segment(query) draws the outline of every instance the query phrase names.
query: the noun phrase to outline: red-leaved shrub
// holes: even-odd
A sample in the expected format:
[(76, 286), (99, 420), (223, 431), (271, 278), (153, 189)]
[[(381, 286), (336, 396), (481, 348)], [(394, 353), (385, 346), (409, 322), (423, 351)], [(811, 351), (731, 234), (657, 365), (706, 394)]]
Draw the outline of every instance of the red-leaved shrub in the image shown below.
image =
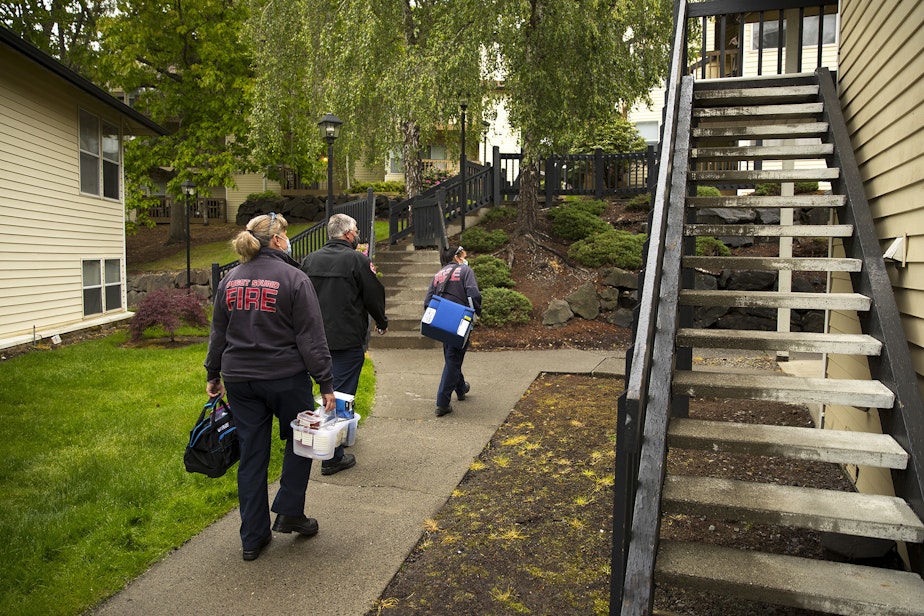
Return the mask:
[(178, 289), (159, 289), (150, 292), (142, 299), (130, 323), (129, 331), (133, 341), (140, 340), (145, 330), (153, 326), (160, 325), (169, 335), (172, 342), (176, 331), (183, 324), (193, 326), (208, 327), (209, 323), (203, 300), (197, 294), (188, 294), (186, 290)]

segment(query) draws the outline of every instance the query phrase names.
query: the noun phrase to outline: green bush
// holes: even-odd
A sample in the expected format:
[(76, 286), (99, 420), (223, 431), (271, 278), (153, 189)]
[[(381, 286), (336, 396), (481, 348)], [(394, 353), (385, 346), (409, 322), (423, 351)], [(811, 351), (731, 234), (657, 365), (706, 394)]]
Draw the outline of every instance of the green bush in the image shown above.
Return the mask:
[(697, 197), (718, 197), (722, 195), (718, 188), (711, 186), (697, 186)]
[(176, 333), (181, 324), (208, 328), (209, 324), (203, 300), (197, 294), (189, 294), (186, 290), (178, 289), (157, 289), (147, 294), (140, 302), (137, 310), (131, 320), (129, 330), (133, 341), (139, 341), (147, 329), (152, 327), (159, 326), (168, 334), (172, 342)]
[(507, 324), (524, 324), (529, 321), (532, 309), (532, 304), (526, 296), (518, 292), (503, 288), (493, 287), (483, 290), (482, 313), (479, 322), (488, 327), (500, 327)]
[(587, 267), (615, 266), (622, 269), (637, 270), (641, 268), (643, 247), (647, 236), (643, 234), (636, 235), (625, 231), (610, 228), (609, 230), (576, 242), (569, 248), (568, 257), (578, 263)]
[(582, 197), (568, 199), (560, 206), (553, 208), (553, 210), (574, 209), (585, 211), (595, 216), (599, 216), (605, 211), (608, 206), (607, 202), (600, 200), (592, 200)]
[(629, 200), (625, 208), (629, 211), (648, 211), (651, 207), (651, 195), (648, 193), (643, 193), (636, 196)]
[(596, 234), (612, 229), (611, 225), (584, 208), (569, 204), (551, 209), (547, 213), (548, 218), (552, 220), (552, 233), (556, 236), (568, 240), (581, 240)]
[(267, 199), (271, 199), (280, 198), (280, 195), (272, 191), (265, 191), (261, 192), (248, 194), (245, 201), (257, 201)]
[(480, 289), (484, 290), (488, 288), (501, 287), (508, 288), (513, 287), (515, 283), (511, 276), (509, 266), (502, 260), (490, 255), (480, 255), (471, 262), (471, 267), (476, 277)]
[(393, 180), (391, 181), (365, 182), (358, 182), (353, 184), (350, 189), (351, 193), (365, 193), (370, 187), (376, 193), (396, 193), (401, 194), (405, 193), (405, 182)]
[(489, 208), (482, 218), (482, 222), (489, 223), (499, 222), (510, 219), (515, 218), (517, 213), (515, 208), (508, 206), (500, 206)]
[(731, 252), (729, 248), (721, 241), (714, 237), (708, 236), (700, 236), (696, 238), (696, 254), (699, 256), (730, 256)]
[(460, 243), (468, 252), (485, 253), (489, 253), (506, 244), (509, 240), (505, 231), (501, 229), (497, 229), (489, 231), (480, 226), (476, 226), (468, 229), (460, 235)]
[[(755, 189), (754, 195), (763, 196), (779, 196), (781, 193), (781, 187), (780, 183), (766, 183), (764, 184), (758, 184)], [(794, 194), (800, 194), (813, 193), (818, 190), (818, 181), (808, 181), (806, 182), (796, 182), (794, 185)]]

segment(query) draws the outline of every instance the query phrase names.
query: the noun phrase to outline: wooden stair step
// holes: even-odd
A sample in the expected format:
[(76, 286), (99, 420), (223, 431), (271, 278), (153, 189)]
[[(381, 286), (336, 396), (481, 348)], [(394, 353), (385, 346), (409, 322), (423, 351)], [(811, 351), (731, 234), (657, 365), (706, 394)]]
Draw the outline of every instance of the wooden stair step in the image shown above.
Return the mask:
[(829, 353), (851, 355), (878, 356), (881, 352), (882, 342), (873, 337), (865, 334), (844, 334), (805, 332), (784, 332), (741, 330), (725, 330), (682, 328), (677, 332), (677, 345), (682, 347), (772, 351), (788, 351), (812, 353)]
[(776, 257), (694, 256), (690, 255), (682, 257), (683, 267), (694, 268), (706, 270), (764, 270), (787, 271), (822, 271), (859, 272), (863, 268), (861, 259), (824, 257)]
[(695, 105), (707, 104), (714, 105), (723, 104), (732, 105), (751, 103), (808, 102), (816, 100), (818, 95), (818, 85), (800, 85), (798, 86), (771, 86), (767, 87), (694, 90), (693, 100)]
[(767, 375), (739, 374), (732, 379), (722, 372), (684, 371), (677, 370), (673, 377), (672, 390), (675, 394), (700, 397), (732, 398), (806, 404), (830, 404), (852, 406), (861, 409), (875, 408), (892, 409), (895, 398), (894, 393), (879, 381), (871, 380), (808, 378), (783, 375)]
[(846, 204), (846, 195), (799, 195), (790, 197), (745, 195), (746, 196), (698, 197), (687, 197), (686, 202), (687, 206), (698, 208), (807, 208), (840, 207)]
[(698, 171), (690, 171), (687, 178), (693, 182), (709, 181), (730, 183), (735, 182), (760, 183), (774, 182), (827, 181), (835, 180), (840, 176), (838, 168), (819, 168), (817, 169), (764, 170)]
[(743, 118), (764, 120), (768, 119), (777, 120), (796, 118), (803, 116), (818, 116), (824, 112), (824, 104), (820, 102), (812, 102), (810, 103), (782, 104), (752, 105), (720, 107), (702, 107), (694, 106), (693, 117), (700, 119), (720, 119)]
[(825, 122), (808, 122), (804, 123), (730, 126), (714, 127), (699, 127), (691, 129), (693, 139), (706, 138), (770, 139), (777, 138), (795, 138), (818, 137), (827, 133), (829, 125)]
[(865, 616), (870, 614), (903, 616), (924, 614), (924, 581), (915, 573), (735, 549), (692, 542), (661, 541), (655, 565), (655, 579), (660, 583), (737, 596), (745, 599), (845, 615)]
[(690, 158), (699, 161), (721, 160), (725, 159), (744, 160), (780, 160), (803, 159), (820, 159), (832, 154), (834, 150), (833, 144), (816, 144), (814, 145), (758, 146), (730, 147), (706, 147), (694, 148), (690, 150)]
[(679, 299), (683, 305), (764, 308), (776, 308), (868, 311), (871, 304), (870, 298), (861, 294), (853, 293), (819, 293), (762, 291), (692, 290), (681, 290)]
[(675, 418), (669, 423), (668, 442), (670, 447), (711, 451), (719, 453), (739, 453), (787, 458), (800, 460), (869, 466), (879, 468), (906, 469), (909, 455), (891, 436), (885, 434), (812, 428)]
[(684, 225), (684, 235), (691, 236), (749, 237), (753, 236), (762, 237), (849, 237), (853, 235), (853, 225), (790, 225), (726, 224), (717, 224), (695, 223)]
[(668, 475), (665, 479), (662, 495), (663, 510), (667, 513), (714, 516), (727, 520), (745, 520), (749, 522), (810, 529), (819, 531), (918, 543), (924, 542), (924, 525), (903, 499), (887, 496), (735, 480), (712, 477)]

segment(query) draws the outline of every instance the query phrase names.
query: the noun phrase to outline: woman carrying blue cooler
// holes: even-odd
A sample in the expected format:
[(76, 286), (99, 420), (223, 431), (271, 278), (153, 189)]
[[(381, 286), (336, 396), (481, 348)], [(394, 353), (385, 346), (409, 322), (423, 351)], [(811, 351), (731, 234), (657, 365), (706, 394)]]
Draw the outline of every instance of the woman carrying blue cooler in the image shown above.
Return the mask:
[[(431, 299), (442, 285), (440, 296), (456, 303), (471, 307), (480, 316), (482, 298), (475, 276), (466, 259), (467, 253), (463, 247), (451, 245), (440, 253), (441, 268), (434, 276), (424, 302), (424, 309), (428, 306)], [(443, 342), (444, 366), (436, 400), (435, 414), (438, 418), (452, 412), (451, 397), (454, 391), (459, 401), (464, 400), (470, 389), (469, 383), (465, 381), (462, 371), (462, 366), (468, 344), (468, 338), (463, 344)]]

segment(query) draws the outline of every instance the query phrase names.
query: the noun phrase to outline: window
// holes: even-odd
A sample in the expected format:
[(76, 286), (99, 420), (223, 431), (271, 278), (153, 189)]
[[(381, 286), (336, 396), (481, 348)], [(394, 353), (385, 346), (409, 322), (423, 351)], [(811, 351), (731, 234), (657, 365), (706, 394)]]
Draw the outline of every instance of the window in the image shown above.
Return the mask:
[[(786, 24), (785, 20), (783, 26), (783, 37), (780, 36), (778, 20), (769, 20), (764, 22), (762, 45), (764, 49), (781, 47), (781, 39), (785, 40)], [(818, 16), (807, 16), (803, 20), (802, 46), (817, 46), (819, 21)], [(837, 14), (824, 15), (822, 38), (822, 45), (836, 44)], [(751, 27), (751, 50), (759, 50), (761, 40), (759, 23), (753, 23)]]
[(405, 169), (404, 160), (399, 154), (392, 154), (389, 158), (389, 173), (394, 174), (401, 174), (405, 173)]
[(96, 116), (81, 109), (79, 113), (80, 183), (80, 192), (116, 200), (120, 199), (121, 165), (121, 155), (119, 127), (101, 120)]
[(641, 136), (643, 137), (648, 145), (657, 144), (660, 139), (660, 130), (659, 123), (655, 121), (636, 122), (636, 128)]
[(121, 259), (111, 259), (97, 260), (84, 260), (82, 264), (83, 278), (83, 294), (84, 316), (88, 316), (122, 308), (121, 263)]

